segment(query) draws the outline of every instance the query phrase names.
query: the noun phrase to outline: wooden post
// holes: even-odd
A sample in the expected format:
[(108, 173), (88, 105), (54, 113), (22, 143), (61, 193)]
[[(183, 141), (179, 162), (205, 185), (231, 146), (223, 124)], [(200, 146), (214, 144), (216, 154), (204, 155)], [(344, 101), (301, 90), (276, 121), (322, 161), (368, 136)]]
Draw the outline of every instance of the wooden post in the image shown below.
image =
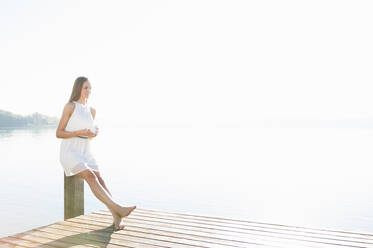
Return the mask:
[(75, 176), (69, 176), (67, 177), (64, 173), (64, 220), (75, 217), (80, 215), (84, 215), (84, 180), (78, 176), (74, 175)]

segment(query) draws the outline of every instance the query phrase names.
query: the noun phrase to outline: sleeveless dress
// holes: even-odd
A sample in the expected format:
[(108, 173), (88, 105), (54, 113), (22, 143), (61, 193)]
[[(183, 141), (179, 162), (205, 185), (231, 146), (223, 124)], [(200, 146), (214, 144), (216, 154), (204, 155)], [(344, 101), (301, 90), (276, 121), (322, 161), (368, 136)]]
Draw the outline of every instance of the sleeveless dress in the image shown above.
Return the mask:
[[(96, 161), (91, 152), (91, 146), (90, 144), (91, 140), (87, 138), (72, 137), (70, 138), (63, 138), (60, 145), (60, 162), (64, 170), (65, 176), (72, 176), (84, 170), (89, 169), (99, 171), (99, 167)], [(65, 131), (75, 131), (87, 128), (94, 132), (94, 121), (90, 109), (89, 105), (83, 105), (77, 101), (73, 101), (75, 105), (74, 110), (66, 126)]]

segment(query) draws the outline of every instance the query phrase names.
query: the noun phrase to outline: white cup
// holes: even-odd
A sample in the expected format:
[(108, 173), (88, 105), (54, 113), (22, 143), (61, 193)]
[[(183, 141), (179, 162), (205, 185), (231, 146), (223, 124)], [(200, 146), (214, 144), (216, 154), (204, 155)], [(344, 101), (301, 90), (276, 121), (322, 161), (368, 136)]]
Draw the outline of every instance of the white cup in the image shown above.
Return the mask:
[(98, 126), (97, 125), (93, 125), (90, 129), (91, 132), (96, 133), (97, 133)]

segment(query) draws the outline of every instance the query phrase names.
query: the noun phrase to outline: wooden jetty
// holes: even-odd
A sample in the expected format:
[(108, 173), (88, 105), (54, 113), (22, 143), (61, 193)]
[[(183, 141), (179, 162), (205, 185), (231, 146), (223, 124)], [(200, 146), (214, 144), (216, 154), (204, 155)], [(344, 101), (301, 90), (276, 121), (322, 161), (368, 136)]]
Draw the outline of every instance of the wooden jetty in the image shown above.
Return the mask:
[(148, 209), (138, 207), (122, 221), (125, 226), (124, 230), (114, 231), (110, 212), (103, 210), (79, 216), (37, 228), (11, 236), (0, 238), (0, 247), (41, 247), (45, 248), (66, 247), (106, 247), (110, 248), (131, 247), (148, 247), (152, 248), (171, 247), (179, 248), (202, 247), (212, 247), (216, 248), (231, 247), (280, 247), (284, 248), (321, 247), (373, 247), (373, 234), (348, 232), (339, 230), (332, 230), (320, 229), (274, 224), (233, 219)]
[(65, 220), (6, 237), (0, 238), (0, 248), (19, 247), (34, 248), (79, 247), (106, 247), (110, 248), (137, 247), (161, 248), (166, 247), (184, 248), (199, 247), (210, 248), (249, 247), (305, 248), (354, 247), (373, 247), (373, 233), (365, 233), (349, 232), (341, 230), (321, 229), (269, 223), (211, 216), (196, 215), (192, 213), (164, 211), (138, 207), (121, 222), (125, 225), (124, 230), (114, 231), (111, 214), (106, 210), (84, 214), (84, 205), (82, 201), (83, 182), (74, 176), (65, 179)]

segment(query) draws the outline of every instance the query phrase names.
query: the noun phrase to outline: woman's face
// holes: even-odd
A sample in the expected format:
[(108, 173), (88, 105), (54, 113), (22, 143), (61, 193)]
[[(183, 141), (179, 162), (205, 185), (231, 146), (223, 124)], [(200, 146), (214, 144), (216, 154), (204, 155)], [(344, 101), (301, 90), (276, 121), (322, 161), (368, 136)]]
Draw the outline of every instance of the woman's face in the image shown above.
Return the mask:
[(84, 82), (82, 87), (81, 94), (81, 98), (88, 98), (91, 92), (91, 86), (89, 82), (90, 81), (85, 81), (87, 82)]

